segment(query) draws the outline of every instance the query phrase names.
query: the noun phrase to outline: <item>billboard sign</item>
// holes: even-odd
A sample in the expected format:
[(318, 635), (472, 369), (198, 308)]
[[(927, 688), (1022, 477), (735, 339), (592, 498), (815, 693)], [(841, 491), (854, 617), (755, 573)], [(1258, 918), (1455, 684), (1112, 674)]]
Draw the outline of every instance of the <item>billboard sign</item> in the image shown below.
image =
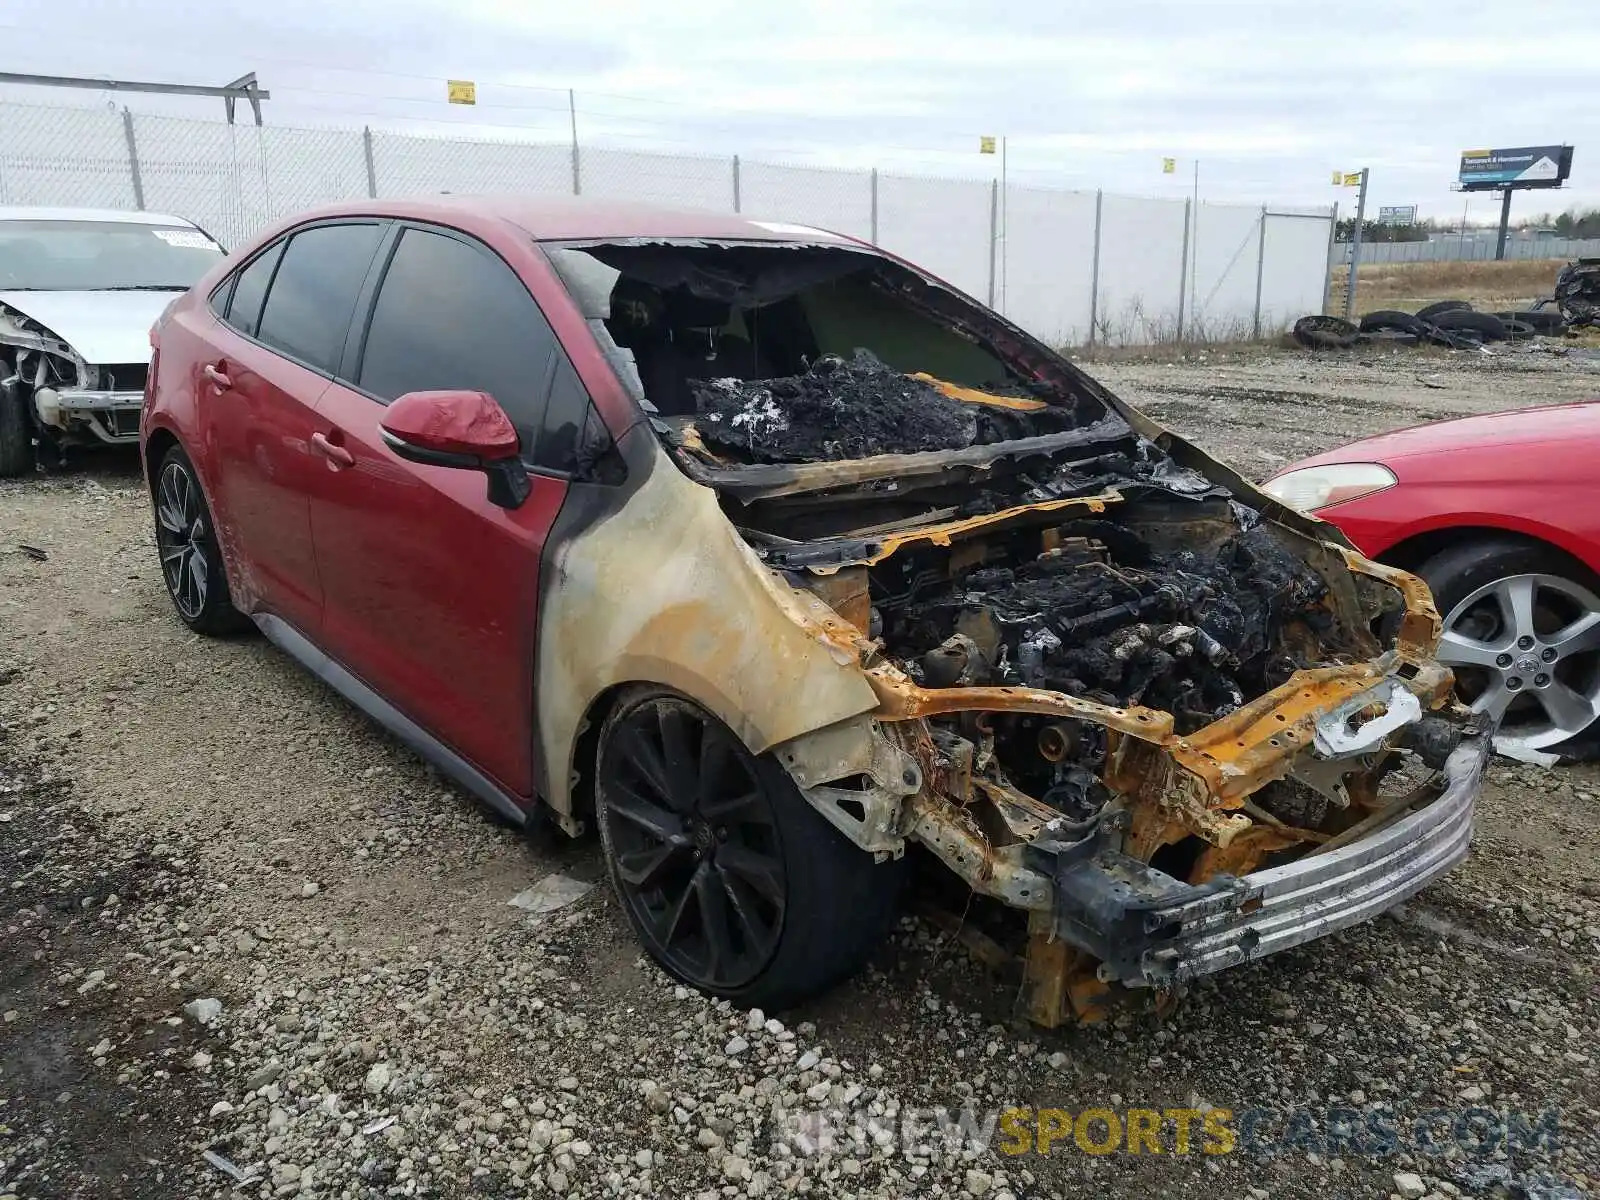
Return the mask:
[(1381, 206), (1379, 212), (1379, 223), (1384, 225), (1397, 226), (1410, 226), (1415, 224), (1417, 215), (1417, 205), (1408, 205), (1406, 206)]
[(1463, 151), (1460, 159), (1459, 182), (1462, 190), (1497, 190), (1511, 188), (1558, 188), (1570, 175), (1573, 151), (1571, 146), (1538, 146), (1503, 149)]

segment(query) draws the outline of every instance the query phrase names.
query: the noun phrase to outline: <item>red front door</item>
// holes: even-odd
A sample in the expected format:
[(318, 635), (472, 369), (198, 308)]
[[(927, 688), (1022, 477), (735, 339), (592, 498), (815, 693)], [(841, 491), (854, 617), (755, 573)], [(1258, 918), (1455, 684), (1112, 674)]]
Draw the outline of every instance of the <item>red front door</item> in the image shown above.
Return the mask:
[(509, 791), (527, 797), (533, 793), (533, 680), (540, 559), (545, 540), (566, 494), (564, 480), (534, 475), (529, 500), (513, 511), (488, 503), (486, 477), (477, 471), (417, 465), (396, 457), (378, 434), (384, 405), (337, 383), (324, 393), (314, 423), (330, 450), (311, 492), (311, 522), (324, 599), (324, 617), (319, 643), (341, 664)]

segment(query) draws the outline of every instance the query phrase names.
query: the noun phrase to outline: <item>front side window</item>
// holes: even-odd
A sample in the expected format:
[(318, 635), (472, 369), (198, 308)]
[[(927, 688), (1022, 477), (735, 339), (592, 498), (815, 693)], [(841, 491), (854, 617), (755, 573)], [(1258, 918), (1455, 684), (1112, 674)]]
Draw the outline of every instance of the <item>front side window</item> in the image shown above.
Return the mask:
[(0, 220), (0, 290), (75, 291), (186, 291), (224, 255), (221, 246), (194, 227), (97, 220)]
[(309, 228), (290, 238), (270, 286), (256, 333), (261, 341), (313, 367), (331, 372), (338, 367), (354, 306), (382, 234), (381, 225), (346, 223)]
[[(357, 381), (363, 390), (387, 402), (417, 390), (472, 390), (489, 394), (502, 406), (518, 432), (525, 459), (561, 469), (554, 437), (546, 455), (539, 443), (553, 376), (559, 374), (564, 408), (588, 402), (550, 326), (521, 281), (504, 261), (482, 247), (448, 235), (410, 227), (403, 233), (385, 275), (372, 314)], [(563, 415), (569, 453), (583, 414)]]

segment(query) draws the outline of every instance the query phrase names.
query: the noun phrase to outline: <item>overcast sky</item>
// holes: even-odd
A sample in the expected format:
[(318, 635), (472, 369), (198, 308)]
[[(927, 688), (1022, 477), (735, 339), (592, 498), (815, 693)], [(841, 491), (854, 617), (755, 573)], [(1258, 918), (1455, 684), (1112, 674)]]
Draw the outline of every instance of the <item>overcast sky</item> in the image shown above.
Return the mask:
[[(1461, 149), (1568, 143), (1577, 148), (1568, 190), (1520, 195), (1513, 215), (1600, 204), (1600, 2), (1544, 0), (1535, 5), (1354, 0), (1318, 5), (1221, 0), (1117, 0), (1094, 4), (1030, 0), (999, 7), (949, 0), (826, 0), (780, 5), (753, 0), (342, 0), (12, 0), (0, 9), (0, 70), (221, 84), (251, 69), (272, 92), (265, 119), (275, 125), (365, 124), (443, 132), (475, 124), (486, 137), (567, 137), (567, 88), (575, 89), (580, 140), (638, 149), (693, 150), (783, 161), (969, 175), (994, 174), (999, 161), (977, 154), (980, 134), (1008, 136), (1010, 177), (1026, 182), (1154, 195), (1188, 194), (1197, 159), (1201, 199), (1352, 206), (1355, 193), (1329, 186), (1330, 170), (1372, 167), (1370, 206), (1417, 203), (1425, 215), (1460, 219), (1464, 197), (1450, 191)], [(0, 98), (91, 105), (112, 95), (5, 86)], [(220, 116), (220, 101), (131, 97), (134, 109)], [(477, 81), (477, 108), (447, 106), (446, 78)], [(1472, 200), (1473, 220), (1494, 216), (1497, 196)], [(1179, 158), (1177, 175), (1162, 175), (1161, 157)]]

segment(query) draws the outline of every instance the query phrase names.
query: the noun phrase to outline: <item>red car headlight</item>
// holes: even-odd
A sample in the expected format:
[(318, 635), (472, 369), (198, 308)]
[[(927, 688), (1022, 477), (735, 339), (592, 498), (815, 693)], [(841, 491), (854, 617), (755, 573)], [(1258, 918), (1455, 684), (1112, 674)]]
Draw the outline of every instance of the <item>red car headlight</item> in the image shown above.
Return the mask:
[(1285, 504), (1306, 512), (1313, 512), (1378, 492), (1394, 486), (1397, 482), (1396, 476), (1385, 466), (1375, 463), (1344, 463), (1300, 468), (1276, 477), (1262, 485), (1264, 491)]

